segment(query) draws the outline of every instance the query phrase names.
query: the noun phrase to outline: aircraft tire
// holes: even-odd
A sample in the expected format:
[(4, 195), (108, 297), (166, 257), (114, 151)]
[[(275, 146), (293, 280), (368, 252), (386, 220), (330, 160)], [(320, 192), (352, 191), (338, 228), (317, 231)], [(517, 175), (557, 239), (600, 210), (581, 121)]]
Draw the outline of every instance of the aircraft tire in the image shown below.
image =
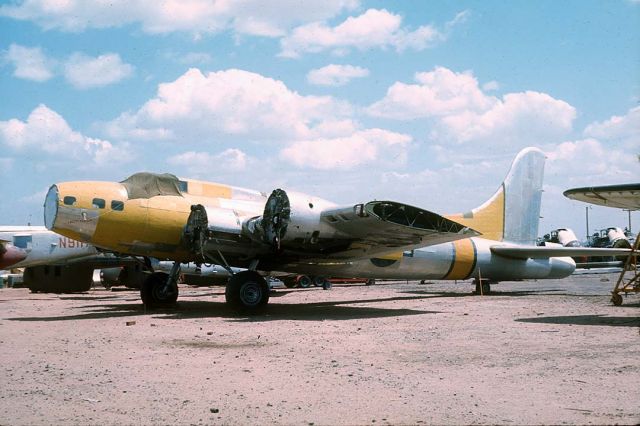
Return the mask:
[(297, 287), (297, 283), (295, 280), (295, 279), (286, 278), (282, 280), (286, 288), (293, 288)]
[(322, 276), (313, 276), (312, 279), (313, 285), (317, 287), (323, 287), (326, 280), (326, 278)]
[(490, 283), (484, 280), (483, 279), (481, 283), (476, 282), (478, 281), (476, 279), (475, 286), (475, 293), (479, 295), (481, 294), (486, 295), (490, 294), (491, 290), (491, 288)]
[(322, 288), (325, 290), (329, 290), (332, 288), (332, 284), (330, 280), (325, 278), (322, 283)]
[(301, 275), (298, 279), (298, 286), (302, 288), (307, 288), (311, 286), (312, 281), (310, 277), (306, 275)]
[(376, 281), (375, 279), (368, 279), (365, 284), (367, 286), (375, 285)]
[(623, 300), (622, 296), (618, 293), (613, 293), (611, 298), (611, 302), (612, 302), (614, 306), (620, 306), (623, 304)]
[(141, 286), (140, 294), (143, 303), (147, 308), (166, 307), (172, 306), (176, 303), (178, 296), (178, 290), (177, 283), (173, 283), (172, 287), (167, 294), (162, 294), (160, 290), (165, 283), (168, 277), (168, 274), (163, 272), (154, 272), (148, 276)]
[(266, 281), (261, 275), (254, 271), (249, 270), (234, 274), (229, 280), (226, 286), (225, 293), (226, 302), (234, 309), (245, 312), (255, 312), (261, 310), (267, 305), (269, 298), (269, 287)]

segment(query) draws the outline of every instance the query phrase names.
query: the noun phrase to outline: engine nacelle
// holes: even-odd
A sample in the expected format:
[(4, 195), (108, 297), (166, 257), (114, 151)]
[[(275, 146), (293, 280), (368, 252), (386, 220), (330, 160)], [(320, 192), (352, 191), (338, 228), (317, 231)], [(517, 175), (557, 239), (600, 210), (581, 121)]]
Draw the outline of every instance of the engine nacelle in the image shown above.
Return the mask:
[(557, 230), (557, 234), (558, 242), (566, 247), (577, 247), (581, 246), (580, 242), (575, 234), (571, 229), (565, 228), (561, 228)]
[(315, 244), (322, 234), (322, 238), (334, 238), (338, 232), (320, 219), (322, 211), (335, 207), (336, 205), (326, 200), (291, 191), (287, 192), (281, 189), (275, 189), (266, 202), (264, 212), (261, 218), (256, 220), (253, 229), (248, 230), (262, 239), (262, 241), (279, 249), (283, 245)]

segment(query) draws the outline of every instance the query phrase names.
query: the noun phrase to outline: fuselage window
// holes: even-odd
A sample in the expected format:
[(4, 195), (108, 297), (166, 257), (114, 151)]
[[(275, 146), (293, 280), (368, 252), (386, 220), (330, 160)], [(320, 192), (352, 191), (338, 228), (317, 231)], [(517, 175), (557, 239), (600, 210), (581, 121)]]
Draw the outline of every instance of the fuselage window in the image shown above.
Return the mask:
[(32, 236), (30, 235), (15, 235), (13, 238), (13, 245), (19, 248), (26, 249), (30, 248), (30, 246), (32, 242)]
[(179, 180), (178, 183), (178, 189), (183, 193), (188, 193), (188, 182), (186, 181)]
[(117, 211), (123, 211), (124, 209), (124, 202), (116, 200), (112, 200), (111, 203), (111, 209)]
[(92, 200), (92, 204), (93, 208), (104, 209), (105, 207), (105, 200), (100, 198), (95, 198)]
[(76, 197), (70, 196), (65, 196), (63, 199), (63, 203), (66, 205), (72, 206), (73, 205), (76, 203)]

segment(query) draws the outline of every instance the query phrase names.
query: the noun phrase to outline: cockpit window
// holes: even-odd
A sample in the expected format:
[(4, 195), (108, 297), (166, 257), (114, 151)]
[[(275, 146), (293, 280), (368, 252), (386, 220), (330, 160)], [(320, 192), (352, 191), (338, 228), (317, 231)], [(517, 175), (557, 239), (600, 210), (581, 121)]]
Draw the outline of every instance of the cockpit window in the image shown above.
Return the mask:
[(123, 211), (124, 209), (124, 202), (118, 200), (115, 200), (111, 201), (111, 209), (117, 211)]
[(65, 196), (63, 199), (63, 203), (66, 205), (72, 206), (73, 205), (76, 203), (76, 197), (70, 196)]
[(105, 207), (105, 200), (100, 198), (95, 198), (92, 200), (92, 204), (93, 208), (104, 209)]
[(179, 180), (178, 183), (178, 189), (183, 193), (187, 193), (188, 191), (188, 183), (187, 181)]

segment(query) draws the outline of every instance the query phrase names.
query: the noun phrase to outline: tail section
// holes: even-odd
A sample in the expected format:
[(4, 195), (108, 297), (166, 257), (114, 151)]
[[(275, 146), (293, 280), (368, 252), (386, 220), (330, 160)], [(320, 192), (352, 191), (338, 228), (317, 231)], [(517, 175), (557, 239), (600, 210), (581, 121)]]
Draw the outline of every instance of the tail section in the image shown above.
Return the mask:
[(445, 216), (450, 219), (481, 232), (483, 238), (499, 241), (506, 241), (521, 244), (535, 244), (538, 232), (545, 158), (544, 154), (540, 149), (530, 147), (522, 150), (516, 157), (504, 181), (494, 195), (482, 205), (466, 213)]

